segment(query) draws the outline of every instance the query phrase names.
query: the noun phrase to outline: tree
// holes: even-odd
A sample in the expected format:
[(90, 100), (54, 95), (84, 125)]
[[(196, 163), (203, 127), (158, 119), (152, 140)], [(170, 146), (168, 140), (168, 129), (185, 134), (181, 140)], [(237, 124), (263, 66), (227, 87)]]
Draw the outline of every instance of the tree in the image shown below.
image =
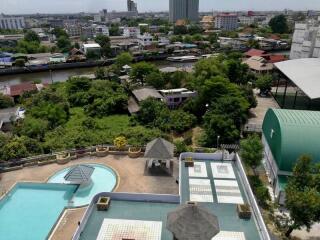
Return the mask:
[(101, 67), (98, 67), (95, 71), (95, 75), (96, 79), (104, 79), (106, 74), (106, 72), (105, 68)]
[(177, 35), (183, 35), (188, 33), (188, 31), (187, 27), (183, 25), (178, 25), (180, 26), (175, 26), (174, 29), (174, 34)]
[(24, 67), (25, 65), (25, 60), (23, 59), (16, 59), (14, 62), (14, 66), (19, 67)]
[(80, 49), (80, 45), (79, 42), (75, 42), (74, 44), (74, 48), (79, 49)]
[(131, 54), (127, 52), (124, 52), (122, 53), (116, 57), (115, 62), (116, 67), (117, 65), (118, 70), (121, 70), (123, 66), (131, 64), (133, 60), (133, 58)]
[(53, 33), (56, 37), (57, 38), (64, 37), (69, 38), (69, 36), (65, 30), (61, 28), (57, 27), (59, 28), (54, 28), (52, 31), (52, 35)]
[(31, 30), (28, 30), (25, 34), (24, 39), (25, 41), (30, 42), (35, 42), (39, 44), (40, 43), (40, 39), (37, 33)]
[(29, 153), (28, 152), (26, 147), (23, 143), (20, 138), (13, 138), (3, 147), (2, 152), (2, 158), (5, 160), (10, 160), (22, 158), (27, 157)]
[(140, 110), (136, 118), (141, 124), (151, 126), (149, 127), (154, 127), (155, 121), (157, 118), (159, 113), (166, 109), (166, 105), (164, 103), (157, 100), (153, 98), (148, 98), (140, 103)]
[(165, 87), (166, 82), (163, 77), (161, 73), (159, 72), (154, 72), (150, 73), (150, 74), (146, 76), (146, 84), (152, 86), (157, 89), (161, 89)]
[(153, 72), (155, 72), (159, 71), (157, 67), (153, 64), (145, 62), (141, 62), (134, 64), (130, 73), (130, 77), (134, 83), (139, 83), (142, 85), (144, 85), (145, 81), (147, 76)]
[(45, 133), (48, 127), (48, 122), (44, 120), (40, 119), (37, 119), (30, 116), (27, 116), (26, 118), (21, 121), (23, 122), (18, 122), (15, 127), (15, 131), (18, 135), (23, 136), (21, 135), (27, 136), (30, 138), (41, 140), (43, 140)]
[(101, 47), (101, 52), (104, 57), (106, 57), (110, 56), (111, 52), (111, 47), (110, 38), (107, 36), (100, 34), (95, 37), (95, 42), (99, 44)]
[(120, 30), (118, 25), (112, 24), (109, 30), (110, 36), (119, 36), (120, 34)]
[(71, 42), (66, 36), (61, 36), (58, 38), (57, 45), (58, 47), (63, 53), (68, 52), (70, 51), (71, 47), (72, 47)]
[(1, 93), (0, 94), (0, 109), (2, 109), (12, 107), (14, 106), (14, 102), (12, 98)]
[(240, 141), (240, 154), (245, 163), (253, 169), (254, 173), (255, 173), (256, 168), (260, 165), (263, 157), (263, 146), (259, 137), (260, 136), (253, 134), (255, 135), (250, 135), (245, 139)]
[(260, 94), (267, 94), (271, 91), (273, 82), (273, 78), (272, 75), (266, 74), (268, 75), (260, 75), (257, 80), (256, 83), (256, 87), (260, 89)]
[(302, 227), (306, 227), (308, 231), (314, 223), (320, 221), (320, 185), (318, 181), (320, 174), (319, 167), (313, 164), (311, 157), (306, 155), (302, 155), (298, 160), (293, 170), (293, 174), (290, 178), (288, 183), (285, 189), (286, 197), (285, 204), (290, 213), (290, 218), (291, 222), (285, 236), (289, 237), (294, 229), (299, 229)]
[(288, 33), (289, 28), (288, 25), (287, 20), (285, 15), (281, 14), (274, 17), (270, 20), (269, 25), (274, 33), (278, 33), (282, 34), (284, 33)]

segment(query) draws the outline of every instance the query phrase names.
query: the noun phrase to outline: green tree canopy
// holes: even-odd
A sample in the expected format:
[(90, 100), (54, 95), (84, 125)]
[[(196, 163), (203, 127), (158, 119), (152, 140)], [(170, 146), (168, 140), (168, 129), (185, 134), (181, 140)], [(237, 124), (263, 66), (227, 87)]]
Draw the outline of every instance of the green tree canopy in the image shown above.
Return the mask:
[(273, 82), (273, 78), (272, 75), (267, 74), (265, 75), (260, 75), (257, 80), (256, 83), (256, 87), (260, 89), (260, 93), (266, 93), (271, 91), (272, 86)]
[(106, 57), (110, 56), (111, 52), (111, 47), (110, 38), (107, 36), (100, 34), (95, 37), (95, 42), (99, 44), (101, 47), (101, 52), (104, 57)]
[(320, 221), (320, 185), (319, 181), (320, 175), (320, 170), (319, 166), (312, 164), (312, 160), (310, 156), (302, 155), (298, 160), (296, 165), (293, 170), (293, 174), (290, 178), (288, 183), (285, 189), (286, 197), (285, 204), (290, 213), (290, 217), (291, 223), (286, 233), (287, 238), (291, 234), (294, 229), (299, 229), (302, 227), (306, 227), (308, 231), (314, 223)]
[(244, 162), (254, 170), (260, 165), (263, 157), (263, 146), (260, 139), (258, 135), (254, 134), (255, 135), (249, 135), (247, 139), (241, 140), (240, 145), (240, 154)]
[(145, 62), (140, 62), (133, 65), (132, 64), (132, 69), (130, 73), (130, 77), (131, 79), (134, 83), (138, 83), (142, 85), (144, 85), (145, 81), (147, 76), (153, 72), (157, 72), (159, 71), (157, 67), (153, 64)]
[(282, 34), (284, 33), (288, 33), (289, 29), (286, 16), (282, 14), (274, 17), (270, 20), (269, 25), (274, 33), (278, 33)]
[(40, 43), (40, 39), (37, 33), (31, 30), (29, 30), (25, 33), (24, 38), (24, 40), (28, 42), (33, 42)]
[(115, 62), (115, 64), (120, 71), (123, 66), (131, 64), (133, 60), (133, 58), (131, 54), (127, 52), (124, 52), (120, 54), (116, 57)]
[(64, 36), (60, 36), (57, 41), (57, 45), (58, 47), (61, 51), (61, 52), (65, 53), (70, 51), (72, 47), (71, 41), (70, 41), (68, 37)]
[(14, 102), (12, 98), (1, 93), (0, 94), (0, 109), (2, 109), (12, 107), (14, 106)]

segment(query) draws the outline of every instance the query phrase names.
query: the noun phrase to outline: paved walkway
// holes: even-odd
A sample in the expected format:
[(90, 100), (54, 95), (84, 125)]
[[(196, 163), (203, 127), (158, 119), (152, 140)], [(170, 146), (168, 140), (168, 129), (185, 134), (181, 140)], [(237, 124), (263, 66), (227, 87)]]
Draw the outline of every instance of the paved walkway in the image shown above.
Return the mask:
[[(45, 182), (56, 172), (66, 167), (82, 163), (94, 163), (103, 164), (112, 167), (120, 176), (118, 188), (114, 191), (121, 192), (144, 193), (171, 194), (178, 194), (178, 186), (175, 181), (179, 173), (178, 164), (178, 160), (174, 160), (173, 177), (159, 176), (151, 176), (145, 173), (145, 165), (146, 159), (140, 158), (132, 159), (127, 156), (118, 156), (111, 155), (102, 158), (92, 157), (87, 157), (72, 161), (64, 165), (53, 164), (42, 166), (34, 166), (11, 172), (3, 173), (0, 183), (0, 196), (11, 188), (17, 182), (22, 181)], [(71, 239), (79, 222), (81, 220), (86, 208), (80, 208), (67, 210), (62, 217), (51, 238), (52, 240)]]
[(263, 122), (264, 117), (266, 113), (269, 108), (279, 108), (279, 106), (273, 97), (262, 97), (259, 95), (259, 91), (258, 89), (254, 89), (254, 92), (258, 103), (256, 108), (252, 109), (250, 109), (250, 115), (248, 121), (248, 125), (256, 125), (261, 127)]

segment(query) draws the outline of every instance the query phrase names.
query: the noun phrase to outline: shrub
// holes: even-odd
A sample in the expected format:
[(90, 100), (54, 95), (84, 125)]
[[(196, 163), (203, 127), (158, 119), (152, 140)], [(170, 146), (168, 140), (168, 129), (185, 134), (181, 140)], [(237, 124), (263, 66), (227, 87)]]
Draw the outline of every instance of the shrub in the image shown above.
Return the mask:
[(260, 206), (264, 208), (268, 208), (269, 207), (268, 203), (271, 199), (268, 189), (265, 186), (259, 177), (260, 176), (248, 176), (248, 181), (249, 179), (250, 184), (255, 195)]

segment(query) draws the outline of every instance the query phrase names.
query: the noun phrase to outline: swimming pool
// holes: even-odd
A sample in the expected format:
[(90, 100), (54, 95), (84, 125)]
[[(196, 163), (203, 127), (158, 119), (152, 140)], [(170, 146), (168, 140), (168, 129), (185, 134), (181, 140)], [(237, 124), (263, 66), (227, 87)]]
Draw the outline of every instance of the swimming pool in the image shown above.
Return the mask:
[(77, 187), (76, 185), (48, 184), (26, 183), (18, 183), (0, 202), (0, 239), (13, 240), (45, 240), (53, 225), (54, 225), (63, 209), (67, 206), (69, 201), (72, 197)]
[[(117, 177), (115, 172), (110, 168), (102, 165), (96, 164), (87, 164), (85, 165), (93, 166), (95, 170), (93, 172), (91, 176), (92, 182), (90, 185), (83, 188), (79, 187), (75, 193), (71, 201), (72, 205), (70, 206), (76, 207), (86, 205), (90, 203), (92, 199), (97, 193), (104, 192), (111, 192), (117, 184)], [(47, 181), (50, 183), (61, 183), (68, 184), (68, 182), (64, 180), (64, 177), (70, 169), (70, 166), (58, 172), (54, 175)]]

